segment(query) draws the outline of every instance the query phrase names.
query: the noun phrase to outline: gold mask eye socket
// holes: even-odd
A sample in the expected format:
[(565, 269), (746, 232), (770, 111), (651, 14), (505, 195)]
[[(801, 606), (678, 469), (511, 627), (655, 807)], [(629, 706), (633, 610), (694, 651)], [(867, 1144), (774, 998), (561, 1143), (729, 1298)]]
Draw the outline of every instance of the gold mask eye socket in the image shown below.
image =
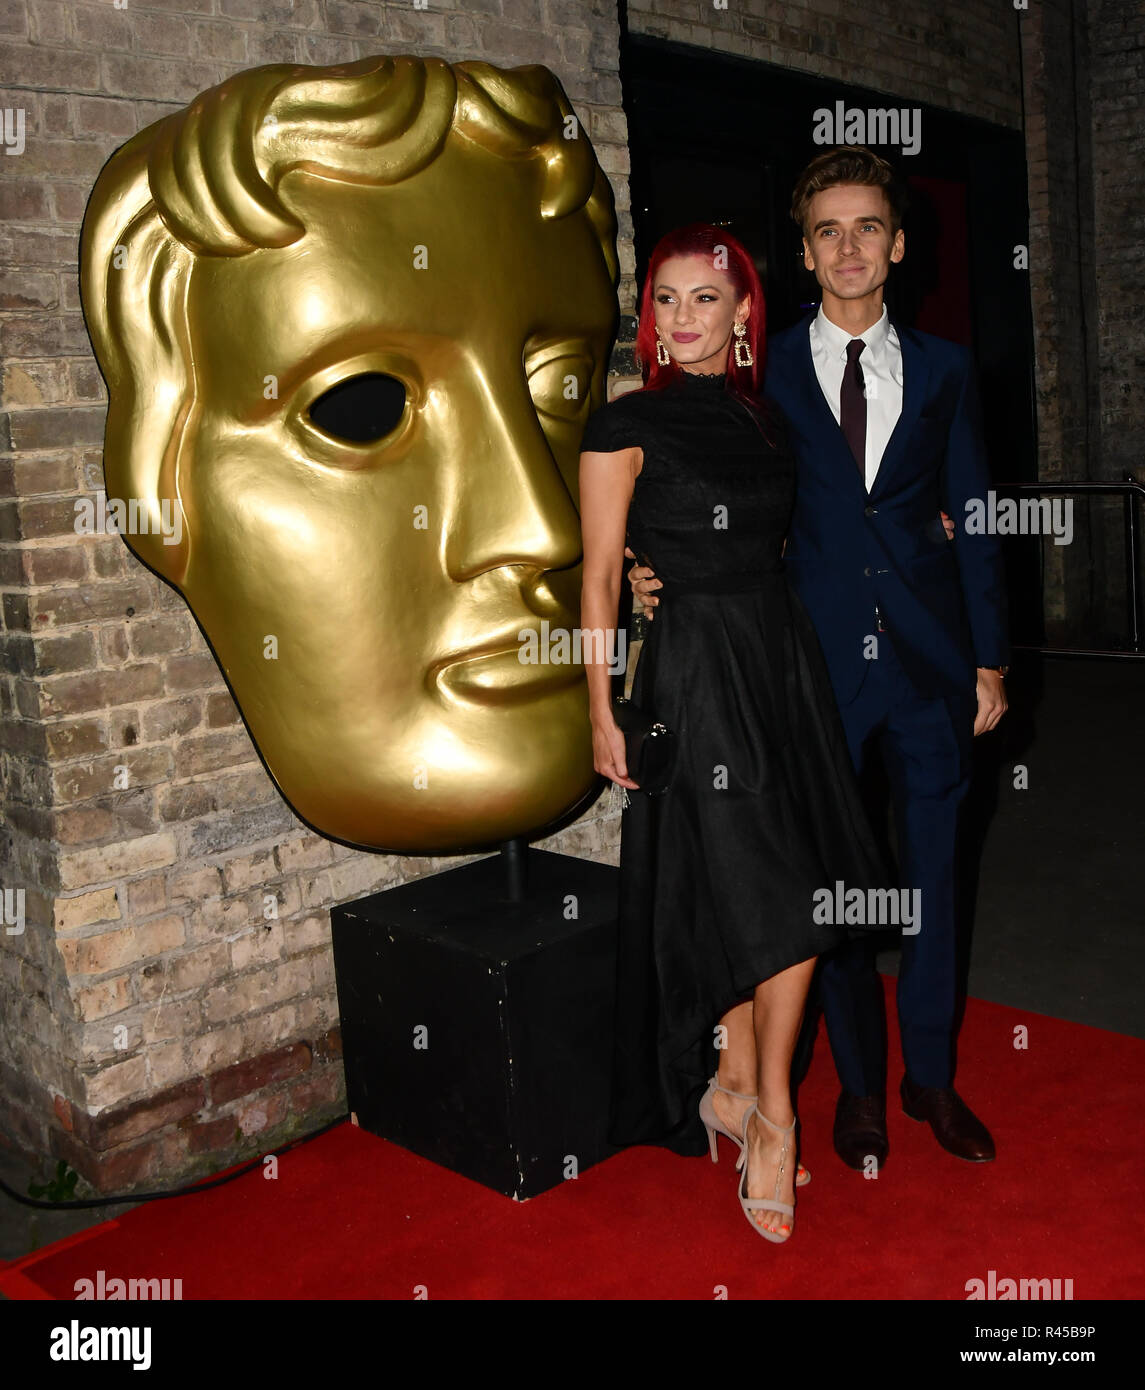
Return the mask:
[(586, 353), (556, 350), (544, 359), (528, 365), (528, 385), (535, 407), (540, 414), (559, 421), (574, 421), (579, 418), (588, 399), (594, 363)]
[(357, 445), (379, 443), (398, 428), (405, 410), (407, 395), (405, 385), (395, 377), (383, 373), (367, 372), (351, 376), (335, 384), (317, 398), (306, 411), (311, 423), (337, 441)]

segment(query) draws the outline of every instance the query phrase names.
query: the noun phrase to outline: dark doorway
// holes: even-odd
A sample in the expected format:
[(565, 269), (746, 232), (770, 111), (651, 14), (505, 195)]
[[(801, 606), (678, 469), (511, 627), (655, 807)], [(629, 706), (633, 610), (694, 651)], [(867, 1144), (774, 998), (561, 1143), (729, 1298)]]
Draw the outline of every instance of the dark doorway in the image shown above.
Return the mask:
[[(789, 214), (791, 191), (802, 167), (826, 146), (813, 142), (817, 110), (908, 107), (921, 112), (921, 143), (916, 154), (873, 144), (898, 170), (910, 193), (904, 262), (893, 268), (885, 296), (891, 313), (907, 324), (970, 346), (976, 358), (993, 479), (998, 483), (1034, 482), (1037, 477), (1033, 339), (1028, 272), (1015, 267), (1015, 248), (1028, 245), (1027, 177), (1022, 133), (901, 97), (794, 72), (776, 66), (640, 36), (622, 40), (622, 74), (632, 165), (630, 178), (638, 281), (655, 240), (673, 227), (698, 219), (725, 226), (750, 249), (765, 285), (769, 333), (790, 326), (818, 303), (818, 285), (803, 265), (800, 235)], [(1021, 640), (1040, 640), (1041, 594), (1036, 552), (1009, 547), (1011, 606)]]

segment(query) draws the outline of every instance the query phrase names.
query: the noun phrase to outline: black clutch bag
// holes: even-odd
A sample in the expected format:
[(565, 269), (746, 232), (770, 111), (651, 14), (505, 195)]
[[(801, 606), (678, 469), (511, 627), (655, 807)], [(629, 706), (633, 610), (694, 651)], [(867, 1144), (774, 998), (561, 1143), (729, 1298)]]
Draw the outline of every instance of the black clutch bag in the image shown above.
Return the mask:
[(646, 714), (625, 697), (619, 696), (613, 699), (613, 716), (624, 737), (628, 777), (637, 783), (641, 791), (654, 795), (666, 790), (675, 764), (677, 737), (665, 725)]

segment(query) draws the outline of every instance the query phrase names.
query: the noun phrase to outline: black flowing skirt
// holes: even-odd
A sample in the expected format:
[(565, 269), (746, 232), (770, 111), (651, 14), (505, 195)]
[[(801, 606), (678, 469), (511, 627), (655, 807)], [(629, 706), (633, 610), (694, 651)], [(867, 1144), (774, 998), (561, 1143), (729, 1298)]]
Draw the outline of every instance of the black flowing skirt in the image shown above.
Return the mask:
[(782, 571), (760, 577), (760, 588), (731, 593), (664, 590), (638, 660), (631, 699), (678, 734), (677, 761), (669, 789), (656, 797), (632, 791), (622, 819), (614, 1076), (609, 1138), (613, 1144), (657, 1143), (683, 1154), (702, 1154), (708, 1145), (696, 1111), (699, 1095), (717, 1066), (716, 1025), (729, 1008), (751, 998), (756, 985), (790, 966), (829, 951), (855, 933), (855, 928), (814, 920), (815, 892), (842, 883), (865, 890), (891, 883), (863, 807), (828, 674), (811, 621)]

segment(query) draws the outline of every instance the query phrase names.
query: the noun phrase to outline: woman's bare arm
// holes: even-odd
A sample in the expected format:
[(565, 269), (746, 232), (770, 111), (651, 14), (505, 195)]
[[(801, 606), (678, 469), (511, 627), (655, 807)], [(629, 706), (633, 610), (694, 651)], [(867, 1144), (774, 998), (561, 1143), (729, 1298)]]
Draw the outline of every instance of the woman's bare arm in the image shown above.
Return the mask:
[(585, 452), (580, 455), (580, 495), (583, 554), (581, 624), (590, 638), (584, 645), (594, 752), (594, 766), (598, 772), (625, 787), (634, 788), (638, 785), (627, 776), (623, 736), (612, 716), (610, 674), (607, 664), (590, 659), (595, 652), (604, 655), (617, 649), (615, 638), (621, 584), (628, 511), (636, 478), (642, 465), (642, 451), (636, 447), (609, 453)]

